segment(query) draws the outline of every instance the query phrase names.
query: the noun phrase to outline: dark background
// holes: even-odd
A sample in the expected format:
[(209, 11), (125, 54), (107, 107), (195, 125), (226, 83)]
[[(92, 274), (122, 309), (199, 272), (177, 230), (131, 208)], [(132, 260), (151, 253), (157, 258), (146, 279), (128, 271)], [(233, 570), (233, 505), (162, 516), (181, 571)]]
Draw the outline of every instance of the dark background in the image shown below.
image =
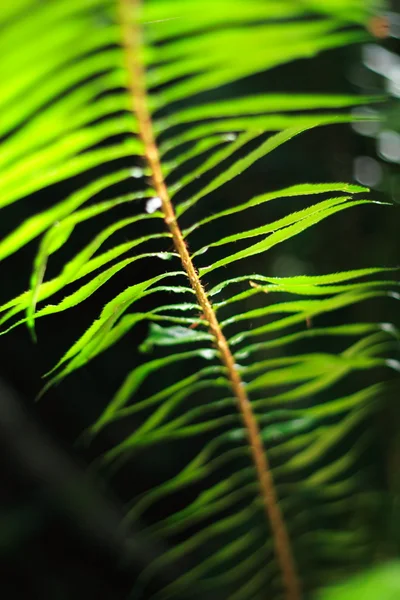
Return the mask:
[[(78, 436), (99, 414), (127, 372), (139, 359), (136, 349), (137, 337), (144, 340), (147, 328), (143, 327), (127, 336), (112, 349), (67, 379), (35, 405), (33, 401), (43, 385), (42, 374), (48, 370), (98, 313), (116, 289), (128, 284), (135, 273), (134, 269), (123, 273), (76, 309), (38, 321), (38, 344), (33, 343), (26, 328), (20, 327), (0, 339), (0, 592), (10, 600), (21, 596), (53, 600), (72, 598), (121, 599), (126, 596), (136, 574), (150, 557), (162, 551), (141, 537), (140, 528), (127, 531), (120, 528), (123, 506), (132, 493), (146, 488), (152, 481), (152, 470), (163, 469), (163, 459), (155, 454), (152, 463), (128, 472), (124, 470), (109, 483), (93, 473), (87, 474), (87, 467), (112, 441), (107, 433), (88, 449), (76, 443)], [(326, 127), (300, 136), (255, 165), (241, 178), (223, 188), (218, 198), (223, 203), (234, 193), (242, 197), (304, 181), (359, 181), (372, 186), (374, 198), (393, 202), (393, 207), (366, 206), (337, 215), (261, 258), (253, 269), (273, 275), (325, 273), (373, 265), (395, 266), (400, 262), (399, 210), (400, 192), (399, 155), (390, 160), (382, 140), (382, 131), (400, 132), (399, 99), (390, 91), (388, 74), (374, 72), (365, 65), (365, 47), (353, 46), (349, 48), (327, 52), (313, 61), (299, 61), (245, 81), (229, 91), (239, 94), (241, 84), (250, 93), (261, 91), (364, 93), (371, 94), (389, 91), (389, 101), (376, 109), (384, 119), (374, 132), (356, 130), (346, 125)], [(377, 485), (390, 509), (379, 524), (381, 537), (387, 542), (388, 553), (393, 553), (400, 540), (396, 530), (398, 519), (391, 509), (397, 496), (396, 472), (398, 419), (394, 391), (377, 422)], [(37, 245), (36, 240), (14, 257), (4, 262), (0, 272), (3, 301), (27, 287), (32, 262)], [(74, 180), (29, 198), (6, 211), (0, 226), (0, 235), (30, 212), (51, 203), (52, 198), (65, 196), (82, 182)], [(347, 320), (367, 320), (373, 310), (374, 319), (399, 323), (397, 302), (384, 300), (348, 309)], [(394, 37), (373, 42), (398, 56), (400, 66), (397, 13), (392, 13)], [(50, 267), (49, 276), (54, 272), (65, 257), (61, 254)], [(294, 201), (285, 203), (284, 213), (300, 208)], [(174, 460), (176, 450), (172, 449), (167, 460)], [(215, 238), (216, 230), (209, 230), (208, 235)], [(273, 208), (278, 216), (283, 208)]]

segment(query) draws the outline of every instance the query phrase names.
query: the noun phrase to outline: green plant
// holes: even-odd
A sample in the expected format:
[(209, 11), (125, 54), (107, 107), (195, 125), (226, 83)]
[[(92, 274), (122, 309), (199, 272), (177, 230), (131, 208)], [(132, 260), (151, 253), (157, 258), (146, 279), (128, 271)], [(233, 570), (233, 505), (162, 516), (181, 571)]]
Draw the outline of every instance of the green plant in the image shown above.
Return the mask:
[(384, 600), (396, 600), (400, 591), (400, 564), (396, 561), (376, 567), (353, 578), (346, 583), (321, 593), (321, 600), (374, 600), (377, 598)]
[[(135, 520), (167, 496), (202, 481), (205, 488), (194, 500), (149, 528), (149, 534), (173, 539), (174, 547), (146, 570), (137, 586), (144, 589), (159, 568), (187, 555), (196, 563), (154, 597), (180, 597), (188, 587), (192, 596), (208, 598), (213, 592), (233, 600), (282, 596), (294, 600), (326, 579), (326, 566), (341, 574), (350, 559), (356, 564), (370, 551), (363, 511), (359, 458), (370, 438), (360, 425), (374, 412), (382, 387), (379, 382), (365, 386), (358, 377), (346, 396), (328, 392), (349, 375), (398, 364), (384, 357), (395, 333), (391, 325), (366, 322), (325, 325), (320, 316), (387, 293), (397, 282), (378, 277), (392, 269), (360, 268), (340, 273), (280, 277), (254, 273), (253, 259), (338, 212), (371, 203), (365, 188), (347, 183), (302, 183), (218, 207), (218, 191), (255, 163), (308, 129), (353, 120), (341, 110), (370, 100), (341, 95), (269, 94), (229, 96), (229, 86), (241, 79), (320, 52), (367, 39), (362, 28), (345, 27), (346, 4), (287, 0), (154, 0), (141, 4), (136, 0), (60, 0), (40, 3), (19, 0), (3, 5), (0, 11), (3, 88), (0, 97), (2, 110), (1, 207), (48, 187), (89, 172), (88, 179), (76, 191), (23, 221), (0, 242), (0, 257), (4, 259), (41, 235), (28, 291), (1, 305), (3, 331), (26, 322), (34, 338), (36, 320), (76, 307), (121, 272), (140, 260), (162, 261), (159, 273), (118, 290), (82, 336), (67, 351), (52, 371), (46, 389), (110, 348), (141, 322), (149, 323), (149, 335), (141, 347), (146, 359), (132, 370), (89, 432), (93, 436), (117, 421), (135, 417), (135, 429), (104, 455), (104, 462), (117, 464), (149, 447), (177, 440), (193, 440), (194, 453), (180, 471), (136, 500), (127, 516)], [(264, 204), (289, 198), (312, 200), (318, 194), (325, 198), (277, 220), (230, 234), (223, 232), (204, 248), (196, 235), (212, 223), (227, 223), (230, 216), (263, 209)], [(78, 225), (107, 215), (107, 224), (63, 266), (58, 276), (46, 280), (47, 262), (67, 244)], [(300, 340), (323, 338), (328, 345), (339, 338), (342, 350), (299, 353), (290, 349)], [(160, 375), (158, 388), (143, 394), (143, 383), (178, 366), (172, 383)], [(351, 17), (361, 23), (369, 15), (361, 1)], [(128, 231), (126, 240), (101, 249), (120, 230)], [(114, 169), (117, 159), (132, 161), (130, 168)], [(62, 290), (65, 298), (52, 305), (46, 301)], [(311, 8), (325, 15), (303, 20)], [(129, 212), (123, 218), (113, 216), (127, 204)], [(196, 437), (209, 440), (197, 449)], [(107, 173), (91, 173), (101, 166)], [(222, 98), (211, 97), (220, 88)]]

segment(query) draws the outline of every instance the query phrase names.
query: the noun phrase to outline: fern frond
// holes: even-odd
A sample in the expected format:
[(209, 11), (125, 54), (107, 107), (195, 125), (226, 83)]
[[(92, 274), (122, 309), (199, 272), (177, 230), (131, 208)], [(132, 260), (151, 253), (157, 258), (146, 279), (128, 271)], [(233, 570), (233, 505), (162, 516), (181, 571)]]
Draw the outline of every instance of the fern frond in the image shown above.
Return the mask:
[[(92, 437), (118, 421), (134, 418), (134, 429), (105, 453), (103, 464), (116, 466), (155, 445), (193, 440), (185, 465), (133, 501), (126, 520), (142, 518), (167, 497), (201, 483), (201, 492), (179, 510), (148, 526), (148, 533), (170, 539), (170, 549), (143, 573), (136, 587), (144, 590), (159, 568), (190, 554), (194, 566), (154, 595), (155, 599), (178, 597), (188, 588), (198, 598), (215, 591), (219, 597), (241, 600), (281, 597), (296, 600), (320, 583), (319, 576), (327, 562), (340, 570), (348, 556), (357, 564), (369, 553), (368, 531), (359, 520), (353, 528), (367, 467), (360, 460), (370, 438), (363, 425), (376, 409), (384, 386), (376, 382), (366, 384), (357, 375), (383, 368), (400, 369), (389, 356), (398, 334), (389, 323), (326, 323), (323, 316), (367, 300), (396, 295), (397, 282), (390, 268), (360, 268), (326, 275), (282, 277), (253, 273), (253, 259), (344, 210), (374, 203), (366, 188), (348, 183), (300, 183), (247, 198), (236, 196), (227, 207), (219, 203), (219, 191), (293, 138), (313, 128), (351, 122), (355, 117), (342, 109), (369, 102), (372, 98), (300, 93), (250, 93), (230, 98), (237, 82), (299, 59), (309, 59), (326, 50), (363, 41), (368, 35), (359, 27), (343, 27), (345, 20), (362, 23), (368, 13), (360, 0), (354, 0), (350, 17), (348, 3), (286, 0), (160, 0), (141, 3), (137, 0), (58, 0), (38, 3), (33, 0), (21, 0), (0, 10), (3, 88), (0, 93), (2, 151), (0, 162), (0, 206), (6, 207), (46, 189), (59, 191), (61, 183), (73, 181), (75, 191), (27, 217), (0, 241), (0, 259), (7, 258), (41, 235), (28, 290), (0, 306), (2, 334), (25, 322), (34, 336), (36, 319), (75, 308), (136, 262), (162, 265), (113, 295), (96, 318), (50, 370), (46, 389), (111, 348), (140, 323), (148, 323), (148, 337), (139, 345), (144, 361), (134, 366), (89, 430)], [(59, 250), (70, 248), (70, 238), (86, 223), (101, 224), (51, 279), (46, 278), (47, 264)], [(258, 210), (262, 223), (247, 229), (239, 221), (233, 233), (208, 227)], [(299, 200), (298, 210), (264, 223), (263, 206), (273, 201), (284, 206), (288, 199)], [(309, 340), (310, 352), (299, 351), (296, 343)], [(35, 38), (31, 52), (22, 40)], [(114, 241), (117, 233), (124, 232), (126, 241)], [(348, 384), (348, 394), (343, 395), (341, 382)]]

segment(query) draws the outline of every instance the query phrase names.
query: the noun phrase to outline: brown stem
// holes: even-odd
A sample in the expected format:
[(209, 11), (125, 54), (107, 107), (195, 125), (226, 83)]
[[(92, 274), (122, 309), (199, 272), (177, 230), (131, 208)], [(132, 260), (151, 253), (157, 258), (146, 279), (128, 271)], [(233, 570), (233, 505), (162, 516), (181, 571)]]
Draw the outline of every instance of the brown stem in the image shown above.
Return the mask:
[(153, 186), (162, 203), (165, 222), (172, 236), (174, 244), (198, 301), (220, 353), (221, 360), (226, 368), (242, 419), (247, 432), (248, 439), (259, 482), (262, 497), (266, 513), (273, 534), (275, 551), (282, 573), (287, 600), (301, 600), (301, 591), (288, 534), (280, 508), (270, 468), (260, 435), (260, 431), (244, 386), (237, 369), (227, 341), (222, 331), (215, 312), (194, 266), (177, 220), (173, 206), (163, 176), (159, 153), (153, 129), (152, 120), (148, 107), (144, 65), (141, 58), (142, 54), (141, 32), (139, 22), (141, 0), (119, 0), (120, 18), (122, 30), (122, 38), (128, 75), (128, 82), (133, 112), (136, 116), (140, 135), (144, 145), (145, 157), (152, 174)]

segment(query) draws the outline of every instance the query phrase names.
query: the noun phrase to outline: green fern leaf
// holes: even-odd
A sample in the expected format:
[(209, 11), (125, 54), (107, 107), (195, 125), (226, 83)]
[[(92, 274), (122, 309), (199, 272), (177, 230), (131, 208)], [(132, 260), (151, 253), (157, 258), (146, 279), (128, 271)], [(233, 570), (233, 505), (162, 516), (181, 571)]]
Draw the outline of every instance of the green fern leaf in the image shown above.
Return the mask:
[[(136, 263), (158, 265), (158, 274), (150, 272), (124, 289), (116, 289), (99, 314), (52, 368), (45, 390), (105, 352), (130, 332), (142, 355), (93, 424), (87, 424), (90, 439), (105, 428), (134, 417), (128, 434), (106, 451), (101, 463), (111, 470), (132, 459), (142, 461), (148, 447), (166, 448), (176, 439), (189, 452), (181, 468), (132, 501), (126, 521), (145, 518), (149, 536), (161, 536), (169, 542), (168, 551), (145, 569), (134, 591), (147, 599), (151, 582), (159, 570), (190, 556), (190, 567), (150, 597), (159, 599), (189, 597), (244, 599), (281, 598), (299, 600), (320, 584), (325, 563), (338, 573), (349, 560), (356, 566), (370, 553), (367, 525), (349, 526), (357, 513), (365, 474), (360, 457), (369, 443), (369, 431), (362, 426), (377, 408), (385, 387), (378, 382), (365, 385), (358, 374), (384, 368), (399, 370), (399, 363), (387, 357), (398, 342), (396, 329), (387, 323), (327, 323), (326, 315), (372, 298), (397, 297), (395, 269), (359, 267), (342, 273), (280, 277), (254, 273), (254, 256), (264, 259), (267, 251), (345, 210), (375, 202), (364, 187), (346, 183), (300, 183), (247, 198), (238, 193), (226, 207), (220, 201), (221, 188), (241, 180), (242, 173), (311, 128), (351, 122), (356, 116), (343, 110), (373, 99), (341, 95), (269, 93), (234, 95), (237, 82), (299, 59), (310, 59), (324, 51), (366, 40), (367, 33), (353, 23), (365, 23), (370, 13), (362, 1), (284, 0), (65, 0), (18, 0), (0, 7), (2, 72), (1, 108), (0, 206), (4, 208), (67, 182), (77, 182), (72, 193), (55, 197), (48, 208), (31, 213), (0, 240), (0, 258), (4, 260), (40, 236), (28, 290), (0, 305), (1, 334), (25, 322), (34, 336), (37, 319), (74, 309)], [(151, 524), (146, 516), (153, 506), (201, 483), (201, 492), (185, 505)], [(88, 223), (97, 229), (63, 265), (58, 275), (46, 278), (48, 264)], [(243, 213), (263, 216), (258, 227), (245, 228), (239, 220), (233, 233), (207, 227)], [(263, 206), (273, 201), (284, 206), (289, 198), (300, 202), (297, 211), (264, 222)], [(140, 322), (148, 325), (148, 338), (139, 340), (135, 328)], [(299, 354), (296, 344), (303, 339), (315, 347)], [(219, 234), (206, 244), (198, 241), (209, 230)], [(336, 386), (349, 383), (346, 396)], [(126, 241), (114, 241), (121, 231)]]

